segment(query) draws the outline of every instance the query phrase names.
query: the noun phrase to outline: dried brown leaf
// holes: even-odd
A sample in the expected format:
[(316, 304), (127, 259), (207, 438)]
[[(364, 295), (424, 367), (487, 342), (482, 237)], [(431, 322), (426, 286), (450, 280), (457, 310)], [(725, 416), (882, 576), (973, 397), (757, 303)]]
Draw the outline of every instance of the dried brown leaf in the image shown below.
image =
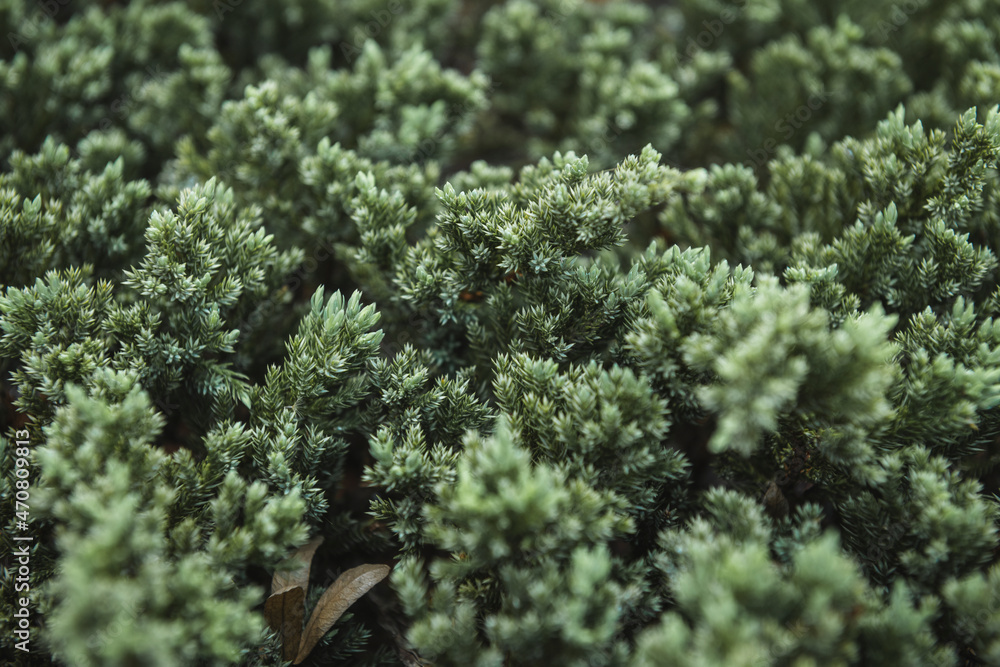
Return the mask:
[(301, 547), (297, 549), (283, 568), (275, 571), (272, 580), (272, 593), (265, 602), (264, 611), (265, 620), (273, 631), (279, 631), (283, 648), (283, 660), (291, 660), (296, 656), (301, 638), (305, 613), (305, 600), (312, 560), (316, 550), (323, 540), (323, 536), (317, 536)]
[(765, 493), (763, 500), (765, 511), (773, 517), (779, 519), (788, 515), (789, 507), (787, 500), (781, 490), (775, 482), (771, 481)]
[(297, 587), (307, 591), (311, 564), (315, 551), (323, 541), (323, 536), (317, 536), (304, 545), (298, 548), (284, 568), (274, 571), (271, 590), (272, 595)]
[(309, 654), (318, 642), (352, 604), (388, 575), (390, 569), (387, 565), (364, 564), (346, 571), (323, 593), (311, 615), (302, 637), (297, 656), (293, 664), (300, 664)]
[(300, 587), (293, 587), (272, 595), (265, 601), (264, 610), (265, 619), (273, 631), (280, 631), (282, 646), (282, 660), (291, 660), (296, 656), (302, 633), (305, 610), (305, 590)]

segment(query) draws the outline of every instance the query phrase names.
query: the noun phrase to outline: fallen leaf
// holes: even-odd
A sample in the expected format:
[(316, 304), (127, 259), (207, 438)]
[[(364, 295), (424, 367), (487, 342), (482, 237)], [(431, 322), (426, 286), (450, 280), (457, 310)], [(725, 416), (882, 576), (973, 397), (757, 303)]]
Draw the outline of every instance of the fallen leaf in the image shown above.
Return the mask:
[(291, 588), (298, 587), (307, 590), (311, 564), (315, 551), (323, 541), (323, 536), (317, 536), (301, 547), (291, 556), (289, 564), (285, 568), (276, 570), (273, 576), (271, 591), (272, 595)]
[(786, 498), (777, 484), (772, 480), (768, 486), (763, 499), (764, 510), (775, 519), (779, 519), (787, 516), (789, 509), (789, 505)]
[(282, 646), (282, 660), (291, 660), (296, 656), (301, 637), (305, 612), (305, 590), (300, 587), (293, 587), (272, 595), (265, 601), (264, 610), (265, 619), (273, 631), (280, 631)]
[(385, 565), (364, 564), (348, 570), (341, 574), (335, 582), (323, 593), (311, 615), (302, 637), (297, 656), (292, 664), (300, 664), (309, 654), (318, 642), (352, 604), (388, 575), (390, 568)]
[(264, 617), (272, 631), (280, 632), (284, 660), (291, 660), (296, 656), (301, 638), (305, 613), (305, 599), (313, 555), (323, 540), (323, 536), (317, 536), (294, 552), (287, 566), (274, 572), (272, 580), (272, 593), (264, 603)]

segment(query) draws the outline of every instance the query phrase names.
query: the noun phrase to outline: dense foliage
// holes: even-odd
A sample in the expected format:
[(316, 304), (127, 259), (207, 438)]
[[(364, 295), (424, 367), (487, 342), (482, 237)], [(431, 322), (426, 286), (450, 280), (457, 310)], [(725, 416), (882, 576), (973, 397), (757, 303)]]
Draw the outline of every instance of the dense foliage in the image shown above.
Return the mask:
[(267, 586), (297, 547), (311, 542), (307, 609), (340, 574), (362, 564), (391, 564), (393, 572), (338, 619), (303, 664), (484, 666), (1000, 665), (1000, 1), (598, 0), (0, 0), (0, 521), (3, 525), (0, 649), (15, 665), (282, 665), (282, 635), (264, 623)]

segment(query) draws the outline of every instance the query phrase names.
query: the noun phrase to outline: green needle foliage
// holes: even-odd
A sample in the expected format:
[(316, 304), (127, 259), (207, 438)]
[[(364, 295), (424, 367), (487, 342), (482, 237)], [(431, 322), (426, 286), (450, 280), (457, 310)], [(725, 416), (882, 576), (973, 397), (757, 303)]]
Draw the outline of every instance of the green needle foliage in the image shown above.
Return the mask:
[(1000, 1), (618, 0), (170, 0), (0, 0), (0, 649), (12, 665), (280, 666), (297, 631), (276, 602), (265, 624), (264, 601), (299, 547), (316, 541), (287, 608), (314, 609), (342, 572), (393, 572), (310, 636), (306, 665), (615, 666), (998, 665), (1000, 654)]

